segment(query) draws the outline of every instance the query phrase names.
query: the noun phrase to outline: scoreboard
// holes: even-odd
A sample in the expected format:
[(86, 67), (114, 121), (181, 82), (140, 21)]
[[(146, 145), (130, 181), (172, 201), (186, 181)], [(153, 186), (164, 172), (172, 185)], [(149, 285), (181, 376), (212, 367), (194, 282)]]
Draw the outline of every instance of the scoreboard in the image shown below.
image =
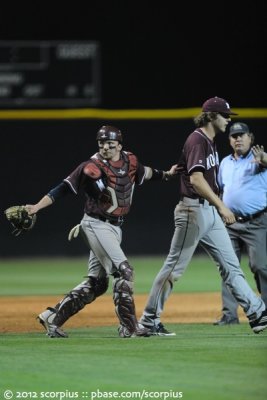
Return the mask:
[(101, 99), (100, 44), (95, 41), (0, 41), (0, 109), (15, 108), (65, 108), (96, 106), (100, 104)]

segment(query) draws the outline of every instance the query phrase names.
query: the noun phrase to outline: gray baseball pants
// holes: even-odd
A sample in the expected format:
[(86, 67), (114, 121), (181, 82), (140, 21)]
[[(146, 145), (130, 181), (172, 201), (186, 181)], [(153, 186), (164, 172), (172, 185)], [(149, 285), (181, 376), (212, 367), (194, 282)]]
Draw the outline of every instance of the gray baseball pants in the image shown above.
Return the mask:
[(82, 234), (92, 250), (90, 253), (88, 265), (88, 275), (98, 279), (104, 277), (108, 276), (115, 272), (121, 263), (127, 260), (127, 258), (122, 250), (120, 246), (122, 238), (122, 231), (120, 226), (116, 226), (91, 217), (85, 214), (81, 222), (82, 230)]
[[(267, 213), (265, 213), (253, 220), (242, 223), (237, 222), (227, 227), (228, 232), (236, 254), (239, 260), (241, 260), (243, 244), (246, 246), (249, 262), (250, 269), (257, 278), (262, 298), (267, 307), (267, 229)], [(224, 282), (222, 280), (222, 310), (224, 315), (231, 319), (238, 318), (238, 304)]]
[[(120, 246), (122, 236), (122, 232), (120, 226), (116, 226), (108, 222), (93, 218), (85, 214), (81, 222), (82, 229), (80, 231), (84, 239), (91, 249), (88, 264), (88, 274), (87, 279), (79, 284), (64, 297), (54, 308), (54, 316), (53, 323), (58, 326), (62, 326), (70, 317), (84, 308), (86, 304), (92, 303), (96, 298), (104, 293), (108, 287), (108, 279), (110, 274), (114, 276), (113, 287), (115, 309), (121, 323), (131, 334), (135, 331), (137, 324), (134, 301), (132, 297), (132, 271)], [(122, 264), (124, 271), (119, 270)]]
[(158, 325), (165, 303), (170, 295), (173, 287), (174, 282), (180, 278), (189, 264), (197, 246), (200, 243), (210, 255), (217, 265), (222, 278), (225, 283), (246, 314), (251, 319), (258, 318), (265, 309), (265, 305), (261, 298), (257, 296), (248, 284), (240, 267), (238, 259), (234, 251), (227, 231), (215, 207), (211, 206), (205, 199), (204, 204), (200, 204), (198, 199), (192, 199), (185, 197), (175, 208), (175, 229), (169, 253), (161, 269), (154, 280), (147, 303), (142, 316), (140, 322), (148, 326)]

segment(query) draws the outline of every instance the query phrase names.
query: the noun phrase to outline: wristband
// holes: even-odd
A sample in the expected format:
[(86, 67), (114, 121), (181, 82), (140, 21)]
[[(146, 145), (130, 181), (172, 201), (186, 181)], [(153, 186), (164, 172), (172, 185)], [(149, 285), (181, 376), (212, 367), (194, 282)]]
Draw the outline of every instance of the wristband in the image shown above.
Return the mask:
[(155, 169), (152, 169), (152, 173), (151, 180), (160, 180), (164, 179), (164, 173), (165, 175), (164, 171)]
[(164, 170), (164, 174), (163, 179), (166, 181), (170, 180), (172, 176), (169, 172), (165, 172)]

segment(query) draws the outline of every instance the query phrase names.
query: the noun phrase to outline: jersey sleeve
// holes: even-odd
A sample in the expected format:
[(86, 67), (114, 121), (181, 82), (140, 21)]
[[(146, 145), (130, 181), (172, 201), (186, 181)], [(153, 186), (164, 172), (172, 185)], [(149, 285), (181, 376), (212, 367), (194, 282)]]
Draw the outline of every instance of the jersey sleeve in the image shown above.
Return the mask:
[(69, 175), (63, 180), (69, 187), (73, 193), (77, 194), (78, 193), (80, 188), (82, 185), (85, 178), (84, 172), (84, 168), (87, 164), (89, 162), (83, 162)]
[(203, 170), (203, 172), (206, 168), (205, 161), (205, 154), (203, 151), (203, 145), (199, 144), (195, 144), (190, 150), (187, 154), (187, 169), (189, 174), (190, 174), (194, 171), (199, 170)]
[(195, 171), (199, 170), (199, 171), (203, 170), (203, 172), (205, 171), (206, 167), (206, 154), (205, 147), (203, 143), (191, 140), (190, 140), (186, 143), (185, 148), (186, 160), (187, 170), (189, 174), (190, 174)]

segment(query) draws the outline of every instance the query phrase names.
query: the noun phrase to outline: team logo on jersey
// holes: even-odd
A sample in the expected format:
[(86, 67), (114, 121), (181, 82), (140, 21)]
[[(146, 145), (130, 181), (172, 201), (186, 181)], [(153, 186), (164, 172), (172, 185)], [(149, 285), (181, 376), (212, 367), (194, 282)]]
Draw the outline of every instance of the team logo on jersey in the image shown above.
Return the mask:
[(125, 171), (121, 169), (118, 171), (118, 174), (123, 175), (125, 174)]
[(217, 165), (219, 165), (219, 159), (217, 151), (215, 154), (210, 154), (206, 159), (206, 166), (207, 170), (208, 170), (213, 167)]

